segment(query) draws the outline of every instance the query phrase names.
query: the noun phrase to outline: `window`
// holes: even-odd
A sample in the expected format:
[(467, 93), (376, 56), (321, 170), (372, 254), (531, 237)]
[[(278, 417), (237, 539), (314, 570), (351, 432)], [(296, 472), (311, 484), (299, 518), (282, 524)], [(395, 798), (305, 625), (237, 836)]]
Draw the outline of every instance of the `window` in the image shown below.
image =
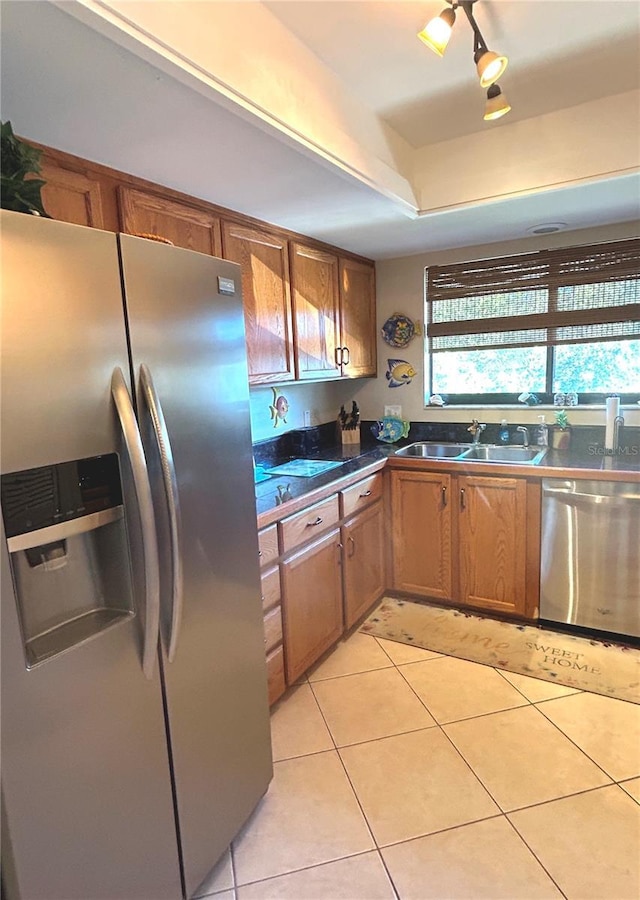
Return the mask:
[(449, 403), (514, 403), (522, 391), (534, 392), (542, 402), (551, 402), (555, 391), (576, 391), (581, 402), (602, 402), (611, 391), (620, 394), (623, 401), (636, 401), (640, 395), (640, 239), (600, 245), (567, 248), (428, 268), (426, 272), (427, 392), (442, 394)]

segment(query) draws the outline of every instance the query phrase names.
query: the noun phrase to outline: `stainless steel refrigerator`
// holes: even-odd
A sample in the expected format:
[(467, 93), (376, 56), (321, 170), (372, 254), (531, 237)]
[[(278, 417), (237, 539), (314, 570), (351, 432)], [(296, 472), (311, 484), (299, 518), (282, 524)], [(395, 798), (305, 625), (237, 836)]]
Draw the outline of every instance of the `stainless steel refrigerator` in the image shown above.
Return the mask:
[(267, 789), (272, 773), (252, 466), (248, 386), (239, 269), (235, 264), (148, 240), (2, 211), (2, 369), (1, 373), (2, 597), (2, 808), (3, 894), (9, 900), (166, 900), (193, 896)]

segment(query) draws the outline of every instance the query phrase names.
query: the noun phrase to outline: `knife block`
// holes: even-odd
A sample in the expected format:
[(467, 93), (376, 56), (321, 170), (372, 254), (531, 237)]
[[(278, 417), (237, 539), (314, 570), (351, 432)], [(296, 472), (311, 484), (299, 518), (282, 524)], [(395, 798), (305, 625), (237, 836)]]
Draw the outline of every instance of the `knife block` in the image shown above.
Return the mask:
[(353, 429), (343, 429), (339, 428), (342, 445), (347, 445), (360, 444), (360, 425)]

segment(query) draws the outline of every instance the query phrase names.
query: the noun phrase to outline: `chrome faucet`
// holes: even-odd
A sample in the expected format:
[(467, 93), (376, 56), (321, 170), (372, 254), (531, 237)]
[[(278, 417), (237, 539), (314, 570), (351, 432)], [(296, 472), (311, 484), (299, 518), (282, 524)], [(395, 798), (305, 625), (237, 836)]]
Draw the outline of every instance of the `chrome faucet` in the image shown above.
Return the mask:
[(472, 434), (473, 440), (473, 444), (478, 446), (482, 432), (486, 429), (487, 425), (479, 423), (479, 421), (473, 418), (471, 425), (466, 429)]
[(517, 432), (523, 432), (523, 446), (528, 449), (529, 445), (529, 432), (527, 427), (523, 426), (518, 426), (516, 429)]

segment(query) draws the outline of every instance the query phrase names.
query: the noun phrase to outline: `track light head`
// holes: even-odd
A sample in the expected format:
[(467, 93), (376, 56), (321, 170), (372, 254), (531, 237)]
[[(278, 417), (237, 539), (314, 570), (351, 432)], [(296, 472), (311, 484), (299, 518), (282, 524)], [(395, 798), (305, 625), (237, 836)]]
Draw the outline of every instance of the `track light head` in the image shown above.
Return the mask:
[(481, 86), (487, 88), (494, 84), (501, 76), (507, 67), (508, 61), (506, 56), (500, 55), (483, 47), (479, 47), (474, 54), (474, 60), (476, 64)]
[(447, 7), (436, 17), (428, 22), (425, 26), (423, 30), (418, 33), (418, 38), (437, 54), (442, 57), (451, 35), (452, 29), (456, 16), (454, 8)]
[(498, 85), (494, 83), (489, 88), (487, 92), (487, 98), (484, 115), (483, 117), (485, 121), (492, 121), (501, 117), (510, 111), (511, 108), (505, 96)]

